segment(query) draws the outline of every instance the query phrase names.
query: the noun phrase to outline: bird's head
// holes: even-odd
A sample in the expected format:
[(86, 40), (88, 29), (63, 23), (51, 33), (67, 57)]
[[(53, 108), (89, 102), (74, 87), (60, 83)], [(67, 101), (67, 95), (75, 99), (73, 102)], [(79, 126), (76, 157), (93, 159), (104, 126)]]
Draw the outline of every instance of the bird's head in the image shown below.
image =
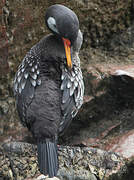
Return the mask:
[(55, 34), (61, 38), (62, 38), (64, 44), (67, 61), (67, 64), (69, 68), (72, 68), (71, 54), (71, 50), (70, 49), (73, 44), (76, 40), (78, 35), (79, 27), (79, 22), (77, 17), (75, 13), (70, 9), (62, 5), (56, 4), (49, 7), (46, 12), (45, 19), (46, 24), (49, 29)]

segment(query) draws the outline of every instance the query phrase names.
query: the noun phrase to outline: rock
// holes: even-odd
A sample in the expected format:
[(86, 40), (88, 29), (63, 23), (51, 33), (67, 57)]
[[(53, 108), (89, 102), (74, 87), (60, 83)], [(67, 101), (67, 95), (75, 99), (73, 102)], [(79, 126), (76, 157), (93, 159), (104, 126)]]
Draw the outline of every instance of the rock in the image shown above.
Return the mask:
[[(120, 174), (120, 178), (123, 177), (124, 173), (128, 174), (127, 173), (127, 167), (125, 163), (125, 159), (115, 153), (109, 152), (104, 151), (96, 148), (92, 148), (84, 147), (83, 148), (77, 147), (62, 146), (58, 148), (59, 162), (59, 167), (58, 178), (61, 180), (65, 180), (63, 179), (70, 180), (97, 180), (97, 178), (101, 180), (103, 179), (108, 180), (109, 180), (114, 172), (114, 176), (118, 176), (119, 172)], [(1, 148), (2, 152), (0, 158), (0, 170), (2, 173), (2, 177), (5, 178), (11, 178), (12, 176), (18, 179), (33, 178), (35, 178), (36, 174), (40, 174), (39, 173), (37, 165), (37, 161), (36, 146), (27, 143), (13, 142), (12, 143), (8, 143), (4, 144)], [(126, 169), (126, 170), (122, 172), (122, 169)], [(19, 150), (18, 152), (18, 148), (19, 146)]]
[(110, 150), (114, 152), (118, 153), (124, 157), (126, 158), (130, 158), (131, 159), (134, 155), (134, 140), (133, 142), (134, 136), (134, 130), (131, 130), (127, 132), (122, 135), (118, 136), (117, 136), (112, 139), (111, 140), (109, 145), (106, 145), (106, 150)]
[(59, 178), (55, 177), (51, 178), (46, 178), (46, 180), (59, 180)]
[(87, 170), (80, 170), (79, 174), (77, 174), (72, 170), (68, 171), (64, 169), (60, 170), (59, 171), (58, 176), (60, 180), (66, 180), (64, 179), (69, 180), (97, 180), (96, 176), (89, 171)]

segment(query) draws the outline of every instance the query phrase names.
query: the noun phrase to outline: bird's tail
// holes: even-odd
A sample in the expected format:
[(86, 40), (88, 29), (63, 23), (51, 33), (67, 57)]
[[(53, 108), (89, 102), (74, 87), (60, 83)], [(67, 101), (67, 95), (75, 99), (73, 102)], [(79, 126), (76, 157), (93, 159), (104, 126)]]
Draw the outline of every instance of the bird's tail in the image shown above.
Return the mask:
[(40, 142), (37, 144), (38, 160), (40, 172), (45, 175), (49, 175), (50, 178), (55, 176), (57, 175), (58, 167), (58, 163), (57, 148), (57, 144), (53, 142), (47, 141), (45, 142)]

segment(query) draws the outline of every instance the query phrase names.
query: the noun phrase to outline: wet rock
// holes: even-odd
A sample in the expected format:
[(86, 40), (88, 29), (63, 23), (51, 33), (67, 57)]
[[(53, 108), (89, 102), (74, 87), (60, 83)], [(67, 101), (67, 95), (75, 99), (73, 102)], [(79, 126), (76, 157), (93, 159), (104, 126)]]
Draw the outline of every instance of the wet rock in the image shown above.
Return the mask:
[(112, 150), (110, 151), (116, 152), (120, 154), (124, 157), (126, 158), (130, 158), (131, 159), (134, 155), (134, 130), (131, 130), (127, 132), (120, 136), (115, 137), (112, 139), (111, 139), (109, 147), (108, 144), (105, 148), (108, 150)]

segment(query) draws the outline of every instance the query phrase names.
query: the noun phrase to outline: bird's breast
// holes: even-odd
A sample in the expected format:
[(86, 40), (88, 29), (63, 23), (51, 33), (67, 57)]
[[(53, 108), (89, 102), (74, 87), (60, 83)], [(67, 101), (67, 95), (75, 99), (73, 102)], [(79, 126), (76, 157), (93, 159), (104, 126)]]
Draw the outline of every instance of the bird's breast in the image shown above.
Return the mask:
[(55, 81), (60, 81), (61, 73), (60, 62), (54, 60), (54, 58), (52, 61), (52, 57), (50, 61), (50, 59), (40, 63), (40, 68), (39, 66), (40, 70), (40, 76), (43, 77), (47, 77), (54, 80)]

